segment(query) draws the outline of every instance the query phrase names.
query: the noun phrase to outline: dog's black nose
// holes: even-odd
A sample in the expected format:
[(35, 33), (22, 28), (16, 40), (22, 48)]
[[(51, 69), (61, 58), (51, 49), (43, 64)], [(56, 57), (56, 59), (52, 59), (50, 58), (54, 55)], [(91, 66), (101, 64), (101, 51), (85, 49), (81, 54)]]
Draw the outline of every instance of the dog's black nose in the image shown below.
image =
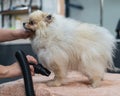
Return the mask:
[(23, 23), (23, 25), (24, 27), (26, 23)]

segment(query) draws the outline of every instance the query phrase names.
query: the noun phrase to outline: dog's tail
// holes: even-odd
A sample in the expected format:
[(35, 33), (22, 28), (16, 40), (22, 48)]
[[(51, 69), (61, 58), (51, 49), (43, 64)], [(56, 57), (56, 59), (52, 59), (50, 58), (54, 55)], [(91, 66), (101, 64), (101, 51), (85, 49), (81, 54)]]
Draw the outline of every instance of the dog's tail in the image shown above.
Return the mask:
[(116, 72), (114, 73), (118, 72), (116, 73), (120, 72), (120, 68), (119, 68), (114, 65), (112, 67), (108, 67), (107, 70), (109, 72)]
[(112, 72), (110, 71), (115, 72), (120, 72), (120, 68), (115, 66), (115, 64), (113, 60), (114, 59), (116, 55), (115, 55), (118, 50), (116, 47), (117, 46), (114, 46), (113, 55), (108, 63), (107, 70), (108, 68), (108, 71)]

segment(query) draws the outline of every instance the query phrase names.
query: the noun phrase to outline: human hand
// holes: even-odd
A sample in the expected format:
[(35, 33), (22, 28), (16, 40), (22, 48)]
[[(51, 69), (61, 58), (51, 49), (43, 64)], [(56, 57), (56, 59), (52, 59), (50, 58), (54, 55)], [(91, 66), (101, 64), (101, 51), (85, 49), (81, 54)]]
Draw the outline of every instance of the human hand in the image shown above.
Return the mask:
[[(38, 64), (37, 60), (32, 56), (28, 55), (27, 54), (27, 59), (29, 63)], [(34, 75), (34, 70), (33, 65), (29, 65), (30, 67), (31, 74)]]
[(14, 35), (19, 39), (25, 39), (31, 36), (32, 36), (33, 32), (29, 31), (27, 31), (24, 29), (17, 29), (14, 31)]
[[(4, 74), (4, 78), (7, 77), (5, 78), (12, 77), (21, 76), (22, 74), (22, 72), (18, 62), (16, 62), (10, 65), (5, 67), (7, 71), (5, 75)], [(37, 60), (32, 56), (28, 55), (26, 56), (29, 63), (32, 63), (37, 64)], [(31, 75), (34, 75), (34, 69), (32, 65), (28, 65), (30, 66)]]

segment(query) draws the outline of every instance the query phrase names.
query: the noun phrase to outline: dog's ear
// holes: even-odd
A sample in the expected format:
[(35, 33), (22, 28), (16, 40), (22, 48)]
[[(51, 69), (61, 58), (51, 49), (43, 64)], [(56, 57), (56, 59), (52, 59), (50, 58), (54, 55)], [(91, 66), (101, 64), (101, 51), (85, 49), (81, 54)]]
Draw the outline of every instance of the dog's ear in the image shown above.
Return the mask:
[(45, 18), (45, 22), (50, 23), (52, 22), (53, 18), (51, 14), (48, 14)]

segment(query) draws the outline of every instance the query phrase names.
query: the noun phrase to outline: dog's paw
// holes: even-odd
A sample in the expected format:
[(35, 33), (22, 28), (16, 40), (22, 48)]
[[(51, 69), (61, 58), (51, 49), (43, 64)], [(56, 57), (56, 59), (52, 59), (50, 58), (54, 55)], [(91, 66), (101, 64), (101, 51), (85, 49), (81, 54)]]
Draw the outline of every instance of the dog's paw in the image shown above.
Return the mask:
[(95, 84), (94, 82), (91, 86), (93, 87), (91, 88), (95, 88), (100, 87), (100, 84)]
[(46, 86), (53, 87), (57, 87), (61, 86), (61, 82), (60, 81), (52, 80), (46, 83), (48, 85)]
[(100, 87), (100, 80), (97, 80), (93, 82), (92, 81), (91, 86), (94, 88)]

